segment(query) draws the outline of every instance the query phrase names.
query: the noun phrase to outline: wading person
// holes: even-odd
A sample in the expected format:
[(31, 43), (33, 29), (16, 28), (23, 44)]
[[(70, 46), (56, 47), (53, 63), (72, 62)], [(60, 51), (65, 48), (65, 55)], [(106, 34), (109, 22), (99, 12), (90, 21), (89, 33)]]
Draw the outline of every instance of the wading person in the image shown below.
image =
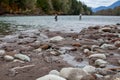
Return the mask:
[(82, 14), (79, 15), (79, 20), (83, 19), (82, 18)]
[(58, 19), (58, 17), (56, 13), (55, 15), (55, 21), (59, 20)]

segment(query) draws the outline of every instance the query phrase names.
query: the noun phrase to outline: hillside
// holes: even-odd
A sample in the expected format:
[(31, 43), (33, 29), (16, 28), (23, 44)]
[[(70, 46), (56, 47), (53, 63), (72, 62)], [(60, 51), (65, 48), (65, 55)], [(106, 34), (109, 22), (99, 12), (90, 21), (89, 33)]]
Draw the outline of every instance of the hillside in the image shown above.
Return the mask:
[(39, 15), (52, 14), (56, 14), (54, 13), (61, 14), (67, 14), (76, 15), (80, 13), (84, 14), (88, 14), (87, 15), (92, 13), (91, 9), (84, 4), (83, 5), (80, 1), (74, 0), (0, 0), (0, 12), (1, 16), (3, 14), (17, 14), (32, 15)]
[(92, 8), (92, 11), (95, 12), (102, 10), (113, 9), (116, 7), (120, 6), (120, 0), (117, 1), (111, 5), (106, 7), (107, 6), (101, 6), (96, 8)]

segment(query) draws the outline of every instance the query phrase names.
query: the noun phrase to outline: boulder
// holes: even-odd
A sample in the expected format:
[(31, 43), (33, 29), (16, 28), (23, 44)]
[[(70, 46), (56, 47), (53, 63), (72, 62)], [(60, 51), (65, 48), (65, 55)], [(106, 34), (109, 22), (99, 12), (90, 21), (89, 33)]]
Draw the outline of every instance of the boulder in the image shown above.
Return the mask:
[(38, 80), (67, 80), (59, 76), (55, 75), (48, 74), (50, 75), (46, 75), (42, 77), (35, 79)]
[(120, 47), (120, 41), (116, 41), (114, 44), (116, 47)]
[(49, 74), (56, 75), (58, 75), (59, 77), (60, 73), (56, 70), (53, 70), (49, 72)]
[(4, 51), (6, 50), (0, 50), (0, 56), (4, 56), (6, 52)]
[(89, 75), (88, 73), (83, 70), (79, 68), (63, 68), (62, 70), (61, 68), (60, 75), (61, 76), (69, 80), (83, 80), (81, 79)]
[(96, 67), (97, 66), (104, 67), (107, 65), (107, 61), (105, 61), (101, 59), (97, 59), (95, 62)]
[(4, 58), (6, 61), (13, 61), (14, 59), (15, 58), (9, 55), (5, 55)]
[(56, 42), (64, 40), (64, 38), (60, 36), (57, 36), (50, 38), (51, 43), (52, 42)]
[(92, 66), (88, 65), (86, 66), (82, 69), (88, 73), (95, 73), (96, 72), (96, 68)]
[(100, 32), (111, 32), (111, 28), (109, 27), (102, 27), (104, 28), (100, 28), (99, 31)]
[(97, 54), (93, 54), (88, 57), (91, 58), (95, 58), (106, 59), (106, 55), (105, 54), (101, 54), (99, 53)]
[(113, 50), (117, 48), (113, 45), (111, 44), (103, 44), (103, 46), (102, 44), (100, 48), (105, 49)]
[(30, 62), (30, 57), (26, 56), (28, 55), (20, 54), (15, 54), (14, 57), (21, 60)]

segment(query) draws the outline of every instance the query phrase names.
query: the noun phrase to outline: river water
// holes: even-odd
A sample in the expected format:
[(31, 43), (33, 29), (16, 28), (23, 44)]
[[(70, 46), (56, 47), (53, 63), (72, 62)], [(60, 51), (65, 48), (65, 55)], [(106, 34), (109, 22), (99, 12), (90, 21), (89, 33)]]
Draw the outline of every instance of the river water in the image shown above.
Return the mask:
[[(9, 17), (11, 16), (0, 17), (0, 22), (7, 24), (9, 24), (11, 28), (12, 27), (13, 27), (17, 29), (18, 30), (23, 30), (34, 29), (47, 28), (51, 30), (55, 30), (60, 31), (58, 30), (62, 31), (66, 31), (69, 32), (71, 30), (75, 30), (73, 31), (78, 32), (83, 28), (91, 26), (100, 25), (115, 25), (116, 23), (120, 23), (120, 16), (82, 16), (82, 20), (79, 20), (79, 16), (71, 16), (67, 15), (69, 16), (58, 16), (58, 21), (56, 21), (54, 20), (54, 16), (15, 16)], [(0, 25), (1, 28), (3, 26), (1, 25)]]

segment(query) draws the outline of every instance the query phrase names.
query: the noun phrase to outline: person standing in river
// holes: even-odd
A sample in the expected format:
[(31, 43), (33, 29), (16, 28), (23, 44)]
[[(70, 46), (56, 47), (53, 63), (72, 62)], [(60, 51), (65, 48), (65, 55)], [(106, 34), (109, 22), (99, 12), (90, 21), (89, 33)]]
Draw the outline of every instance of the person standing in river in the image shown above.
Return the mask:
[(82, 14), (79, 14), (79, 20), (83, 19), (82, 18)]
[(59, 20), (58, 19), (58, 17), (56, 13), (55, 15), (55, 21)]

